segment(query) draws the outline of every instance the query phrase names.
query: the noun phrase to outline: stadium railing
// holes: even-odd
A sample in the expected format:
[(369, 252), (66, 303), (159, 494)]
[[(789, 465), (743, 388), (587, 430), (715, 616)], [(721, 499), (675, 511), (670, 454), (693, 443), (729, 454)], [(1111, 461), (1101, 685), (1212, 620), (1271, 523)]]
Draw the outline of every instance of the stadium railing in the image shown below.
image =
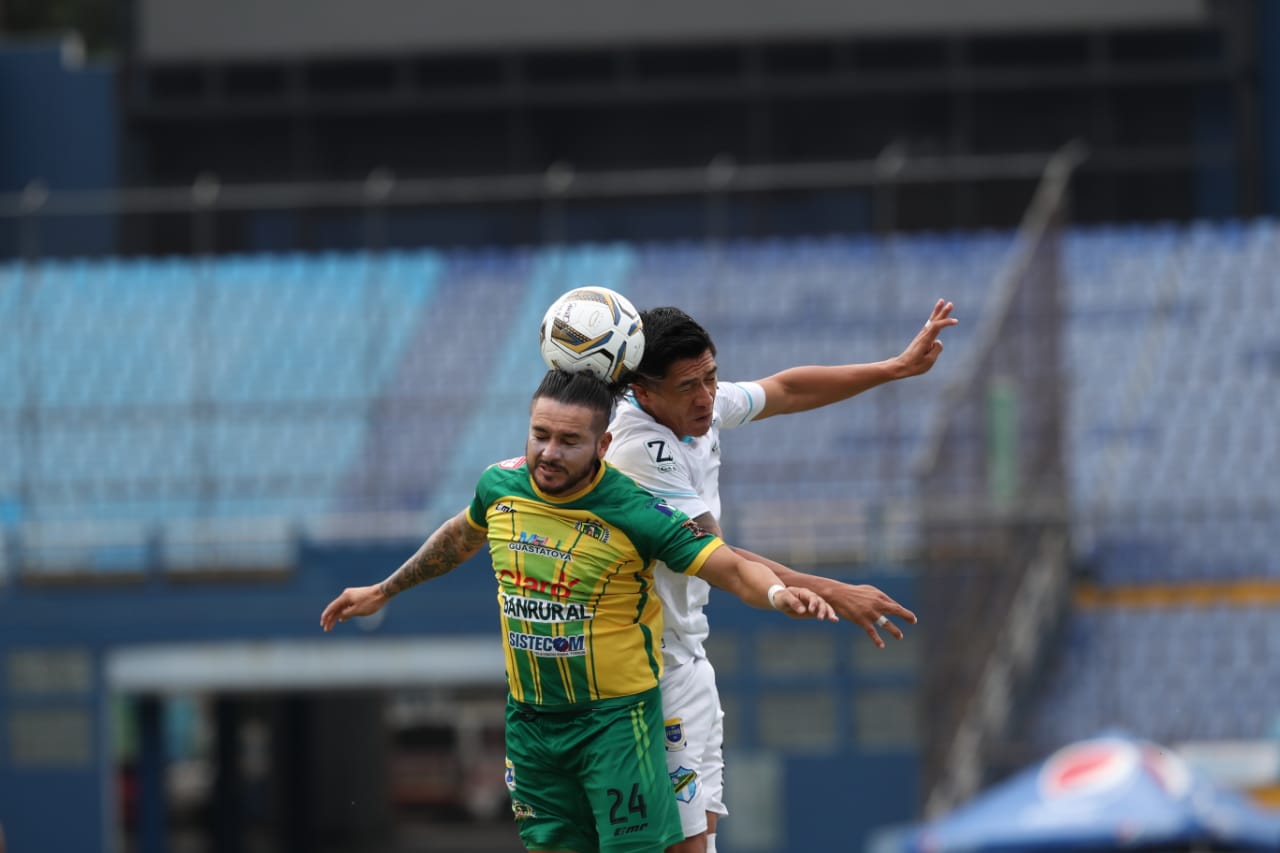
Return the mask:
[(1068, 510), (1066, 464), (1062, 432), (1066, 387), (1062, 341), (1064, 328), (1060, 242), (1068, 210), (1071, 175), (1087, 153), (1075, 142), (1059, 151), (1047, 166), (1005, 267), (996, 281), (967, 360), (948, 385), (916, 466), (922, 522), (921, 584), (926, 643), (923, 698), (924, 786), (927, 813), (940, 813), (963, 801), (986, 784), (987, 764), (998, 750), (1020, 694), (1066, 604)]

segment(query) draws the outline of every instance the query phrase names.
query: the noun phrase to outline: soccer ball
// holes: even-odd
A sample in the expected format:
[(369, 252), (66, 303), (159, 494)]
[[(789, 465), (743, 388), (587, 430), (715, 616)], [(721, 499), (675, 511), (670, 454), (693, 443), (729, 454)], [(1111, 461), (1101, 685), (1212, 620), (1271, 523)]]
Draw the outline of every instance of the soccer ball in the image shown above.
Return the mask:
[(624, 296), (608, 288), (591, 286), (570, 290), (557, 299), (546, 312), (541, 325), (540, 346), (543, 359), (549, 368), (576, 372), (585, 371), (611, 382), (617, 382), (626, 372), (637, 368), (643, 355), (645, 342), (642, 322), (638, 311)]

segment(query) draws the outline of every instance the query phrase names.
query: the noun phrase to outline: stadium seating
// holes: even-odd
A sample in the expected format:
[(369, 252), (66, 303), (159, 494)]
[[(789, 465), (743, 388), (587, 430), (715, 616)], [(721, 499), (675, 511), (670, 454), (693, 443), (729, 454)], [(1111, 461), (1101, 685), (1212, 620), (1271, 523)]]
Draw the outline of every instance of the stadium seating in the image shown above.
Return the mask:
[(1168, 608), (1109, 607), (1082, 611), (1073, 618), (1066, 639), (1067, 652), (1049, 679), (1034, 716), (1034, 738), (1045, 750), (1116, 726), (1168, 744), (1190, 739), (1269, 738), (1280, 732), (1280, 703), (1275, 680), (1266, 676), (1270, 663), (1280, 655), (1280, 622), (1273, 607), (1216, 605)]
[(1260, 473), (1273, 466), (1280, 448), (1265, 426), (1276, 413), (1280, 375), (1273, 357), (1278, 336), (1267, 324), (1277, 311), (1268, 271), (1280, 255), (1280, 233), (1273, 222), (1249, 224), (1080, 229), (1067, 236), (1065, 258), (1071, 309), (1069, 344), (1073, 377), (1069, 429), (1076, 540), (1080, 557), (1104, 583), (1280, 576), (1280, 560), (1264, 540), (1275, 517), (1274, 486)]
[[(1280, 448), (1273, 429), (1280, 392), (1273, 269), (1280, 258), (1280, 227), (1267, 223), (1079, 229), (1067, 236), (1065, 259), (1070, 283), (1072, 391), (1069, 423), (1075, 556), (1098, 584), (1176, 589), (1186, 582), (1274, 581), (1280, 574), (1280, 561), (1271, 542), (1277, 521), (1276, 489), (1270, 479)], [(1275, 608), (1259, 601), (1251, 605), (1106, 606), (1076, 611), (1069, 618), (1067, 640), (1028, 718), (1027, 732), (1038, 753), (1114, 726), (1159, 740), (1270, 738), (1280, 732), (1280, 690), (1263, 674), (1280, 649)]]
[[(891, 535), (904, 548), (911, 546), (912, 461), (920, 451), (946, 380), (965, 359), (1013, 237), (1001, 232), (443, 252), (403, 252), (50, 262), (0, 268), (0, 349), (0, 440), (20, 451), (0, 456), (0, 525), (115, 521), (138, 525), (130, 541), (146, 542), (157, 528), (208, 519), (276, 518), (285, 537), (310, 519), (335, 513), (420, 512), (426, 525), (465, 503), (478, 470), (523, 448), (522, 410), (541, 369), (530, 350), (541, 311), (559, 291), (583, 282), (616, 286), (642, 307), (677, 303), (700, 319), (716, 337), (724, 379), (756, 378), (796, 363), (877, 360), (900, 350), (940, 295), (955, 300), (963, 323), (946, 334), (945, 370), (870, 392), (854, 404), (754, 426), (727, 437), (724, 485), (728, 529), (761, 549), (813, 530), (817, 507), (844, 523), (842, 547), (861, 547), (885, 518), (901, 522)], [(1268, 545), (1275, 512), (1272, 485), (1259, 472), (1274, 468), (1280, 446), (1263, 426), (1280, 414), (1280, 336), (1269, 321), (1280, 309), (1267, 275), (1280, 259), (1280, 229), (1265, 222), (1077, 228), (1064, 235), (1069, 469), (1077, 560), (1102, 583), (1280, 575), (1280, 560)]]
[[(432, 253), (382, 257), (376, 265), (363, 256), (291, 256), (193, 261), (185, 259), (51, 263), (0, 269), (0, 325), (9, 330), (0, 382), (5, 404), (0, 429), (18, 453), (4, 454), (0, 494), (13, 524), (27, 524), (21, 541), (29, 568), (45, 563), (134, 568), (151, 558), (144, 543), (204, 520), (233, 519), (245, 530), (264, 518), (274, 519), (282, 541), (299, 519), (332, 510), (365, 438), (369, 411), (397, 368), (431, 293), (440, 264)], [(79, 549), (71, 546), (87, 530), (100, 531)], [(65, 554), (50, 557), (45, 539), (56, 541)]]

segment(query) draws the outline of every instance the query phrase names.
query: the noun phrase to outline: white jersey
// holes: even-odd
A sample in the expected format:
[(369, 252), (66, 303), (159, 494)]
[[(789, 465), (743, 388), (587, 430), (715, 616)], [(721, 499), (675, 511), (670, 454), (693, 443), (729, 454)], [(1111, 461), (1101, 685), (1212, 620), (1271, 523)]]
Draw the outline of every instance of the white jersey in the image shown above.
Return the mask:
[[(719, 382), (717, 388), (711, 426), (705, 436), (680, 438), (642, 409), (630, 394), (619, 404), (609, 428), (614, 437), (605, 458), (642, 487), (693, 518), (709, 512), (719, 521), (720, 430), (741, 426), (759, 414), (765, 403), (764, 389), (755, 382)], [(705, 655), (703, 644), (710, 630), (703, 609), (708, 601), (710, 586), (699, 577), (682, 575), (659, 564), (655, 567), (655, 587), (664, 607), (663, 649), (666, 666), (671, 667)]]

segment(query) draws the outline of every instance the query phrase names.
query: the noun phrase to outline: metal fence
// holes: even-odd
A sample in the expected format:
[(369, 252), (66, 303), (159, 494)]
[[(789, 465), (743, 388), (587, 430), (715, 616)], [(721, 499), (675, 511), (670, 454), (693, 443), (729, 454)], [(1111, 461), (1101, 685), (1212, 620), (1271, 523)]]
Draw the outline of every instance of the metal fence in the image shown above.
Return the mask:
[(1066, 604), (1068, 503), (1064, 432), (1066, 395), (1064, 279), (1060, 252), (1063, 228), (1068, 215), (1071, 174), (1085, 152), (1069, 145), (1049, 165), (1021, 229), (1018, 246), (996, 287), (967, 364), (949, 387), (918, 467), (922, 518), (921, 591), (928, 643), (923, 693), (924, 777), (931, 811), (943, 810), (967, 798), (984, 785), (986, 764), (999, 747), (1015, 703)]

